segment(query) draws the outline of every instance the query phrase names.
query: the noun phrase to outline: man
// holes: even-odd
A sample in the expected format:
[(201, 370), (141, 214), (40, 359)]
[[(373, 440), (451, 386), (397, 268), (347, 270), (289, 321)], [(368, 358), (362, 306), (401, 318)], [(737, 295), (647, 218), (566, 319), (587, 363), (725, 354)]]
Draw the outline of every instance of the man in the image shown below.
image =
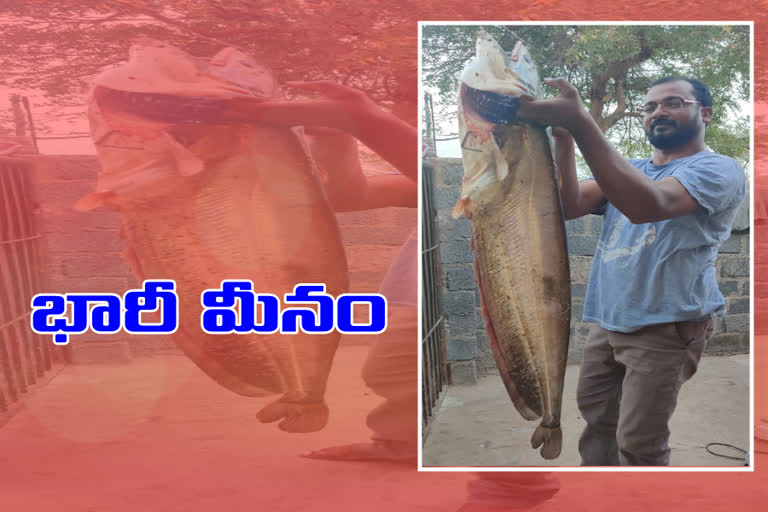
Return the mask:
[[(578, 443), (583, 465), (621, 465), (646, 466), (669, 465), (670, 457), (668, 423), (675, 408), (679, 389), (695, 372), (713, 325), (713, 317), (724, 315), (725, 301), (717, 286), (715, 264), (719, 245), (729, 237), (737, 206), (745, 195), (745, 177), (741, 166), (732, 159), (705, 150), (705, 128), (712, 118), (712, 99), (706, 86), (696, 79), (667, 76), (653, 83), (641, 108), (644, 130), (655, 151), (650, 159), (625, 160), (603, 134), (584, 107), (576, 89), (562, 78), (545, 81), (560, 90), (557, 98), (544, 100), (522, 99), (518, 116), (555, 126), (555, 160), (561, 174), (562, 200), (566, 218), (572, 219), (591, 213), (604, 215), (603, 229), (594, 259), (585, 296), (584, 320), (595, 323), (587, 338), (577, 391), (578, 404), (587, 425)], [(595, 179), (578, 183), (576, 179), (574, 139)]]

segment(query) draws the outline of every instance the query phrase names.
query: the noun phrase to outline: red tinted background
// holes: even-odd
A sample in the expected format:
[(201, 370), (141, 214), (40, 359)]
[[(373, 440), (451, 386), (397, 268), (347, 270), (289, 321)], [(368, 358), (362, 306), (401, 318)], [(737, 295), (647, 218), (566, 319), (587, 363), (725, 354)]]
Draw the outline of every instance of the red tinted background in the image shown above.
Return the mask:
[[(368, 439), (364, 416), (377, 402), (359, 378), (366, 347), (353, 347), (337, 355), (327, 392), (333, 420), (323, 432), (304, 435), (287, 434), (257, 422), (254, 415), (265, 402), (238, 397), (209, 381), (190, 365), (159, 359), (121, 367), (70, 367), (37, 392), (0, 431), (0, 510), (120, 511), (125, 510), (456, 510), (465, 502), (465, 484), (474, 477), (463, 473), (419, 473), (413, 468), (382, 464), (338, 463), (308, 460), (298, 457), (304, 451), (329, 445)], [(767, 147), (761, 139), (767, 133), (764, 72), (768, 69), (766, 2), (740, 0), (728, 2), (567, 1), (503, 2), (427, 1), (416, 3), (387, 1), (388, 14), (397, 13), (401, 36), (383, 47), (399, 74), (417, 68), (417, 20), (658, 21), (755, 21), (755, 191), (768, 184)], [(607, 510), (759, 510), (768, 502), (766, 455), (757, 453), (754, 473), (558, 473), (561, 490), (544, 509)], [(375, 18), (378, 3), (340, 2), (326, 23), (346, 23), (351, 34)], [(755, 338), (755, 417), (768, 416), (766, 339)], [(755, 230), (755, 283), (766, 278), (761, 271), (768, 255), (759, 249), (767, 241), (765, 226)], [(264, 31), (290, 30), (290, 21), (267, 17), (272, 5), (264, 3)], [(351, 46), (343, 61), (350, 65), (370, 57), (371, 49)], [(760, 297), (755, 297), (755, 325), (759, 332), (766, 328)], [(314, 43), (313, 54), (339, 50), (338, 40), (328, 41), (326, 50), (320, 37)], [(402, 422), (417, 422), (416, 410)], [(296, 16), (318, 16), (297, 10)], [(297, 48), (305, 46), (297, 33)], [(415, 147), (402, 150), (416, 155)], [(317, 19), (319, 32), (325, 20)]]

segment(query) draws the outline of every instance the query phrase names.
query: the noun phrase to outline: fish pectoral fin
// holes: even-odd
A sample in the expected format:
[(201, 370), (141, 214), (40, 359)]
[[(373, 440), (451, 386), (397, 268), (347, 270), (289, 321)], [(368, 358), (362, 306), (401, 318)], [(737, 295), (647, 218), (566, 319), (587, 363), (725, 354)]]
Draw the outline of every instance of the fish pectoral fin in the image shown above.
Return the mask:
[(115, 211), (119, 211), (119, 208), (115, 202), (116, 194), (110, 190), (106, 192), (97, 192), (89, 194), (83, 197), (74, 204), (73, 209), (76, 211), (83, 212), (102, 207), (109, 210)]
[(463, 215), (464, 215), (468, 218), (472, 218), (467, 210), (467, 207), (470, 201), (469, 197), (464, 197), (459, 199), (454, 207), (452, 211), (452, 218), (457, 219)]
[(494, 139), (493, 146), (491, 151), (494, 164), (496, 180), (503, 181), (509, 174), (509, 165), (510, 165), (502, 151), (498, 140), (495, 136)]

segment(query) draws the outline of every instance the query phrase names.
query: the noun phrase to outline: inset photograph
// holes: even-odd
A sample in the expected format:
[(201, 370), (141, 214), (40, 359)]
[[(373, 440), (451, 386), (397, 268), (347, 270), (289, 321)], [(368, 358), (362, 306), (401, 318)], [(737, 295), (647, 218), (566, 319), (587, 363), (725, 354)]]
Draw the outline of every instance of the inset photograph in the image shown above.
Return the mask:
[(751, 259), (752, 119), (752, 24), (482, 24), (429, 22), (420, 24), (422, 108), (421, 409), (421, 470), (550, 468), (687, 467), (751, 471), (750, 388), (753, 382), (750, 283)]

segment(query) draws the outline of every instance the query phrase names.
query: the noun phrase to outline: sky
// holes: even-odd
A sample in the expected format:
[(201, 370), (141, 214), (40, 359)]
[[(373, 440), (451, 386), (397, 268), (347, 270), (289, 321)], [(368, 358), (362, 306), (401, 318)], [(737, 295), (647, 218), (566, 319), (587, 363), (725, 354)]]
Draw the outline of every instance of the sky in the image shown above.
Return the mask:
[[(461, 151), (460, 142), (457, 136), (450, 140), (437, 141), (435, 150), (438, 157), (462, 158)], [(457, 115), (453, 115), (442, 121), (437, 121), (436, 125), (436, 135), (438, 139), (446, 138), (452, 135), (458, 134), (458, 122)], [(425, 83), (423, 84), (424, 92), (431, 92), (435, 112), (443, 112), (451, 109), (455, 110), (454, 106), (441, 103), (439, 94), (436, 88)], [(750, 101), (746, 101), (740, 100), (738, 109), (734, 114), (741, 118), (748, 118), (752, 123), (754, 119), (752, 105)], [(734, 96), (738, 96), (736, 84), (733, 84)], [(751, 161), (747, 170), (751, 175)]]

